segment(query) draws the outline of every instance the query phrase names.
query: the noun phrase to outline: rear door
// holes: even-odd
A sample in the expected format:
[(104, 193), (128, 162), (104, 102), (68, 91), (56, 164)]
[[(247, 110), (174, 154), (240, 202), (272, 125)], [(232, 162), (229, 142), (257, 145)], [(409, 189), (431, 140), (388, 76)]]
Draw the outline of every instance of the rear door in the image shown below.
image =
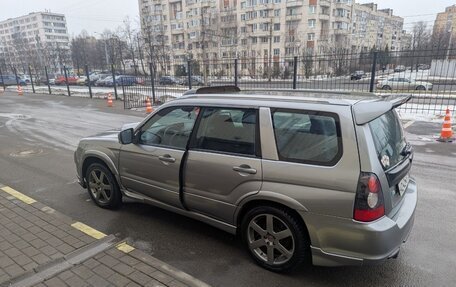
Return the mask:
[(221, 220), (225, 222), (232, 223), (237, 202), (244, 196), (258, 192), (261, 186), (262, 174), (258, 125), (258, 109), (218, 108), (208, 107), (203, 109), (197, 128), (191, 141), (184, 176), (184, 196), (186, 205), (189, 209)]

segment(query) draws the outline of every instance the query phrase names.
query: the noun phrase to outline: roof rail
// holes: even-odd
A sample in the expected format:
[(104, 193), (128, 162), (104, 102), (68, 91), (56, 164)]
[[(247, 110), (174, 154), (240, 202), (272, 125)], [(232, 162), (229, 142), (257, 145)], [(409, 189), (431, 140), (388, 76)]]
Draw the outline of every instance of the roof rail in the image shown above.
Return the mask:
[(197, 89), (193, 89), (185, 92), (184, 93), (183, 95), (202, 94), (212, 94), (231, 93), (236, 93), (241, 91), (239, 87), (227, 85), (228, 86), (214, 86), (202, 87)]

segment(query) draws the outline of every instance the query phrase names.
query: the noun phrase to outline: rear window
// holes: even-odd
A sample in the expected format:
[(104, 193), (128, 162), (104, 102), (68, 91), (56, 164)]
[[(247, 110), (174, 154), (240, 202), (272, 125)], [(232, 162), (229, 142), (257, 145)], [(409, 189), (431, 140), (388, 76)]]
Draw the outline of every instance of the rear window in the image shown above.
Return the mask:
[(287, 161), (328, 166), (333, 165), (340, 159), (342, 152), (342, 145), (339, 119), (337, 115), (332, 113), (309, 111), (276, 109), (272, 113), (274, 129), (279, 159), (283, 161)]
[(369, 125), (377, 153), (377, 155), (385, 170), (396, 165), (403, 160), (404, 156), (401, 155), (402, 150), (406, 145), (406, 143), (402, 127), (396, 112), (392, 110), (370, 122)]

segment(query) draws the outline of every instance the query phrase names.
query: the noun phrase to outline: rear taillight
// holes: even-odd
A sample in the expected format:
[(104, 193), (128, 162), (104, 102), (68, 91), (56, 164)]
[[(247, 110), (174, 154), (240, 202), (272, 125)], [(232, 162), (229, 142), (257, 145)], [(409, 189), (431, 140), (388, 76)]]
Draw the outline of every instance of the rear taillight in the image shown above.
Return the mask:
[(361, 173), (356, 194), (354, 209), (354, 220), (365, 222), (373, 221), (381, 217), (385, 214), (384, 201), (383, 195), (380, 183), (376, 175), (372, 173)]

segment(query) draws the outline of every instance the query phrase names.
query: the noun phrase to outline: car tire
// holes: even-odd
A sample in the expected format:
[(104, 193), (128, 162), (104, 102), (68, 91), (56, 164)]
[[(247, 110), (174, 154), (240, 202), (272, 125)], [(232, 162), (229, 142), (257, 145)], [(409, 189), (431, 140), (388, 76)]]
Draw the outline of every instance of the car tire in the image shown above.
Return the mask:
[(417, 86), (416, 89), (417, 90), (423, 91), (426, 90), (426, 87), (421, 85), (419, 86)]
[[(305, 226), (291, 213), (285, 209), (268, 206), (260, 206), (252, 209), (247, 212), (243, 218), (241, 226), (241, 234), (243, 242), (250, 254), (257, 264), (266, 269), (275, 272), (283, 272), (291, 270), (306, 261), (310, 262), (310, 254), (309, 250), (310, 244)], [(272, 225), (269, 224), (268, 218), (272, 218)], [(277, 237), (286, 236), (281, 239)]]
[(390, 86), (386, 85), (385, 84), (382, 88), (382, 90), (392, 90)]
[(110, 209), (115, 209), (119, 208), (122, 203), (122, 195), (113, 174), (111, 172), (105, 165), (98, 163), (92, 163), (87, 169), (86, 175), (87, 189), (90, 196), (94, 203), (100, 207)]

